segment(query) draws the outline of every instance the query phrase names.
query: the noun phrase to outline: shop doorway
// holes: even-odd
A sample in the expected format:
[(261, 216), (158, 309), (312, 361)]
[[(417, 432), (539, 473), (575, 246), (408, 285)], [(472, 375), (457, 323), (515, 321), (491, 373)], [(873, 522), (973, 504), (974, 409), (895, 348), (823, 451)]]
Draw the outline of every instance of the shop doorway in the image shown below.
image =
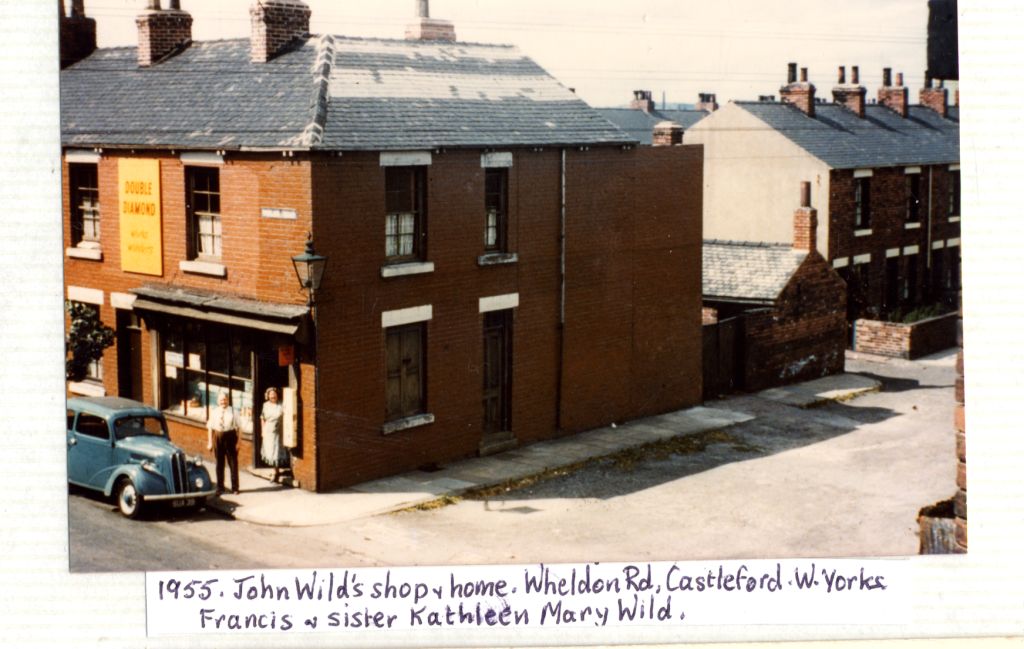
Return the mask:
[(262, 430), (260, 424), (260, 419), (266, 391), (271, 387), (276, 388), (280, 400), (283, 389), (290, 386), (289, 364), (281, 365), (283, 360), (278, 348), (274, 347), (269, 349), (261, 349), (256, 352), (256, 384), (253, 397), (254, 401), (253, 450), (253, 466), (259, 468), (266, 468), (270, 466), (263, 458), (261, 454), (262, 444)]
[(142, 359), (142, 331), (140, 319), (136, 313), (118, 309), (116, 313), (116, 336), (118, 367), (118, 395), (127, 398), (143, 402)]

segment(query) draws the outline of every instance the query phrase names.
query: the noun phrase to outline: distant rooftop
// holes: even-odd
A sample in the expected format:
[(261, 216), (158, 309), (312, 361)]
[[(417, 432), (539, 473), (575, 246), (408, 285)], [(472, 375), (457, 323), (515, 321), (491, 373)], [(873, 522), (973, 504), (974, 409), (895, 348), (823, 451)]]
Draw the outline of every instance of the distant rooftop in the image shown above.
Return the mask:
[(668, 120), (678, 123), (685, 130), (708, 115), (707, 111), (691, 109), (668, 109), (645, 112), (639, 109), (622, 107), (624, 108), (598, 108), (597, 111), (606, 119), (629, 135), (633, 139), (645, 145), (651, 145), (653, 128), (658, 123)]
[(815, 117), (810, 117), (794, 106), (788, 103), (739, 101), (735, 103), (831, 167), (841, 169), (919, 164), (959, 163), (959, 108), (950, 105), (947, 119), (926, 107), (910, 105), (908, 117), (904, 118), (880, 104), (868, 104), (865, 108), (866, 117), (862, 119), (841, 105), (830, 103), (815, 104)]

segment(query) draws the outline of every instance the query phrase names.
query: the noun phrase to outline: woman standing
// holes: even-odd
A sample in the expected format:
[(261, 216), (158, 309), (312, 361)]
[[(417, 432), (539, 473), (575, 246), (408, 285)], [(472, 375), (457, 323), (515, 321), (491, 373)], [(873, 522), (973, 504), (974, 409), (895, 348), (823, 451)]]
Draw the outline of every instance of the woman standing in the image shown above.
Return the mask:
[(264, 396), (264, 401), (260, 417), (261, 423), (261, 456), (266, 463), (274, 468), (272, 481), (277, 482), (282, 468), (287, 468), (288, 464), (287, 452), (282, 445), (283, 409), (280, 403), (277, 389), (272, 387), (267, 389)]

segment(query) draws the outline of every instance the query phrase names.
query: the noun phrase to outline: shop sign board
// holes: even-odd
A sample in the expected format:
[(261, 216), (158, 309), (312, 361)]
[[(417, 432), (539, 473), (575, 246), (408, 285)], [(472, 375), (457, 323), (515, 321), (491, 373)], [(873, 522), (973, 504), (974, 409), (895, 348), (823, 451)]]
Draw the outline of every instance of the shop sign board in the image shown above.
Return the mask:
[(162, 244), (160, 186), (160, 161), (155, 159), (122, 158), (118, 161), (119, 211), (121, 267), (122, 271), (162, 276)]

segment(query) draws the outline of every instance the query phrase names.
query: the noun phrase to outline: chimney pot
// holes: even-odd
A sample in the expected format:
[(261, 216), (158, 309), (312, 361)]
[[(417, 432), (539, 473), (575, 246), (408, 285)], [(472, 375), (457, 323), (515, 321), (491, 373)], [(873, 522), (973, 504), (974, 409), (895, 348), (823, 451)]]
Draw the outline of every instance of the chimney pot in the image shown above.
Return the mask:
[(797, 79), (797, 63), (793, 62), (788, 64), (788, 79), (787, 83), (796, 83)]
[(272, 59), (298, 39), (308, 36), (311, 11), (307, 4), (301, 0), (255, 0), (249, 10), (251, 19), (250, 60), (255, 63), (264, 63)]
[(60, 15), (59, 22), (59, 38), (60, 64), (61, 68), (67, 67), (89, 56), (96, 48), (96, 20), (86, 17), (83, 0), (71, 0), (70, 15), (66, 16), (63, 1), (59, 2)]
[(882, 84), (884, 87), (888, 87), (892, 85), (892, 78), (891, 74), (892, 72), (891, 68), (885, 67), (887, 68), (883, 68), (883, 79)]
[(672, 146), (682, 144), (683, 136), (683, 129), (681, 125), (675, 122), (666, 120), (658, 123), (654, 126), (652, 134), (652, 146)]
[(416, 6), (417, 16), (420, 18), (429, 18), (429, 0), (415, 0)]
[(801, 185), (801, 206), (795, 210), (793, 220), (793, 248), (810, 252), (817, 249), (817, 210), (810, 205), (811, 182), (803, 181)]
[(161, 10), (159, 0), (150, 0), (148, 9), (136, 18), (138, 33), (138, 43), (137, 59), (139, 67), (147, 67), (188, 46), (192, 39), (191, 29), (193, 20), (190, 14), (174, 7), (175, 3), (167, 10)]
[(860, 83), (859, 78), (859, 66), (852, 66), (851, 71), (852, 78), (851, 80), (853, 84), (857, 85)]
[(808, 83), (808, 68), (804, 67), (800, 69), (800, 79), (801, 83)]
[(902, 72), (898, 72), (896, 76), (896, 86), (898, 87), (902, 87), (903, 85), (904, 77)]
[(845, 66), (838, 66), (838, 84), (846, 84), (846, 70)]

